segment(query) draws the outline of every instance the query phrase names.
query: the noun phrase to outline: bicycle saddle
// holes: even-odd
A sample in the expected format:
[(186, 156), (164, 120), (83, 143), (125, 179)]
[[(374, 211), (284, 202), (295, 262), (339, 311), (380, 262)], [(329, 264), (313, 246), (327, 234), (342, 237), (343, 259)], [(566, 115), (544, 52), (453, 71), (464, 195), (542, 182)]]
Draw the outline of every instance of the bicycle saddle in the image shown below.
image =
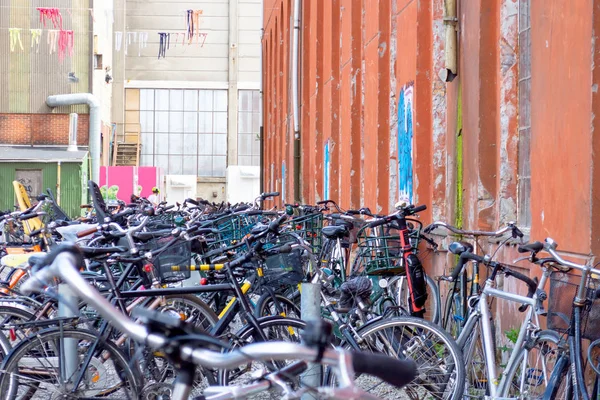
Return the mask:
[(349, 232), (346, 226), (333, 225), (331, 226), (323, 227), (322, 230), (322, 234), (326, 237), (332, 239), (342, 238), (348, 236)]
[(459, 242), (454, 242), (449, 245), (448, 250), (452, 253), (458, 255), (459, 255), (465, 252), (473, 252), (473, 246), (469, 243), (461, 241)]

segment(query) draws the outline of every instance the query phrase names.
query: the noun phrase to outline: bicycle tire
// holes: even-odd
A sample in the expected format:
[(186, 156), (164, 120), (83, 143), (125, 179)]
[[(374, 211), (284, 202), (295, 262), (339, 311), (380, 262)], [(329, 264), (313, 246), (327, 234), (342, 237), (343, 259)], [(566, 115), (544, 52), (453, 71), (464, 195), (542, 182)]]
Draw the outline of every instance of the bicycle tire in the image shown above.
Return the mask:
[[(276, 330), (289, 333), (288, 329), (294, 329), (295, 339), (296, 343), (300, 341), (300, 332), (306, 325), (304, 321), (295, 319), (279, 317), (268, 317), (264, 318), (260, 318), (257, 322), (266, 335), (268, 340), (272, 340), (270, 334)], [(223, 370), (219, 371), (219, 384), (225, 386), (232, 384), (235, 385), (256, 379), (252, 375), (253, 368), (264, 367), (264, 363), (249, 363), (245, 366), (241, 366), (237, 369), (233, 370)], [(234, 349), (253, 342), (253, 337), (256, 333), (253, 327), (248, 325), (239, 330), (231, 344)], [(273, 393), (266, 393), (259, 398), (264, 399), (279, 399), (282, 395)], [(281, 340), (280, 336), (273, 340)]]
[[(400, 358), (410, 358), (415, 360), (418, 366), (417, 379), (403, 388), (399, 389), (386, 385), (378, 384), (379, 388), (375, 394), (381, 398), (398, 399), (405, 395), (413, 399), (462, 399), (465, 380), (465, 365), (460, 349), (451, 336), (438, 326), (429, 321), (414, 317), (397, 317), (387, 320), (383, 320), (365, 326), (358, 330), (360, 348), (354, 350), (384, 352), (389, 356)], [(412, 358), (413, 352), (419, 349), (423, 350), (422, 354)], [(392, 389), (387, 389), (392, 397), (388, 397), (381, 391), (387, 387)], [(439, 348), (443, 344), (447, 350)], [(345, 348), (352, 349), (347, 344)], [(395, 331), (397, 327), (401, 332)], [(374, 378), (368, 378), (371, 382)]]
[(203, 300), (196, 296), (191, 294), (183, 294), (179, 295), (169, 295), (164, 297), (168, 301), (180, 300), (189, 305), (193, 305), (195, 308), (195, 312), (201, 313), (204, 318), (198, 323), (195, 315), (181, 314), (181, 316), (186, 322), (193, 323), (197, 327), (207, 331), (218, 322), (219, 319), (216, 313)]
[[(18, 381), (20, 374), (15, 375), (15, 371), (19, 372), (19, 363), (30, 361), (29, 369), (31, 376), (36, 376), (36, 362), (43, 367), (37, 374), (43, 375), (44, 365), (41, 359), (45, 360), (47, 369), (55, 368), (51, 360), (58, 357), (53, 357), (47, 351), (60, 347), (54, 344), (59, 339), (69, 339), (78, 340), (77, 349), (82, 350), (86, 348), (79, 343), (84, 340), (93, 343), (98, 339), (96, 332), (78, 329), (65, 329), (53, 328), (38, 333), (20, 342), (11, 352), (2, 364), (3, 373), (0, 377), (0, 391), (6, 400), (21, 399), (31, 399), (34, 394), (37, 396), (42, 384), (49, 384), (48, 379), (36, 383), (35, 387), (32, 387), (33, 378), (28, 378), (25, 393), (22, 397), (17, 397), (19, 385)], [(100, 361), (98, 356), (94, 357), (88, 368), (87, 374), (91, 373), (86, 380), (88, 391), (84, 397), (99, 396), (105, 399), (137, 399), (137, 393), (140, 385), (136, 372), (130, 368), (128, 360), (116, 345), (106, 340), (101, 340), (96, 349), (95, 354), (102, 355), (108, 354), (108, 360)], [(89, 388), (107, 378), (109, 373), (104, 365), (109, 359), (115, 368), (118, 381), (106, 388)], [(46, 397), (42, 396), (38, 398), (55, 398), (51, 396), (62, 393), (60, 389), (51, 391)], [(63, 388), (67, 397), (72, 396), (71, 389)], [(31, 350), (35, 350), (30, 358), (26, 357)], [(41, 358), (35, 354), (45, 353)], [(51, 373), (45, 372), (46, 376), (52, 377)], [(118, 397), (114, 397), (115, 393)]]
[[(537, 376), (533, 370), (538, 370), (539, 365), (538, 360), (534, 361), (534, 365), (531, 364), (532, 358), (530, 354), (527, 354), (527, 370), (526, 374), (529, 382), (533, 384), (527, 386), (526, 391), (522, 393), (518, 385), (522, 385), (520, 381), (524, 376), (518, 377), (517, 373), (522, 366), (522, 362), (525, 358), (526, 349), (523, 347), (517, 350), (519, 352), (515, 362), (510, 366), (506, 374), (507, 382), (513, 383), (506, 386), (501, 396), (504, 397), (514, 397), (519, 396), (534, 400), (543, 398), (547, 387), (544, 383), (548, 381), (552, 371), (548, 370), (546, 376)], [(551, 356), (558, 356), (557, 350), (561, 344), (560, 336), (557, 332), (549, 330), (545, 330), (540, 332), (532, 348), (528, 352), (536, 348), (545, 352)], [(548, 360), (552, 362), (549, 366), (553, 368), (556, 362), (557, 358)], [(553, 349), (545, 347), (551, 344), (557, 348)], [(554, 399), (558, 394), (556, 392)]]
[(275, 299), (278, 301), (285, 315), (280, 316), (300, 319), (301, 314), (300, 309), (297, 304), (282, 294), (273, 294), (265, 293), (257, 300), (254, 311), (254, 314), (256, 318), (278, 315), (276, 310)]

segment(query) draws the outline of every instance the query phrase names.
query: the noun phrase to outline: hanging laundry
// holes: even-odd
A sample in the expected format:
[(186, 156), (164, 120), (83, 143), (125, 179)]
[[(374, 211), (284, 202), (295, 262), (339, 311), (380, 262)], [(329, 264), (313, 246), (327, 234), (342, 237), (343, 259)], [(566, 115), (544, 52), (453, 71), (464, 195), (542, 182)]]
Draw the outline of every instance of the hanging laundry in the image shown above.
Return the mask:
[(199, 28), (200, 30), (199, 17), (203, 14), (203, 10), (193, 10), (189, 9), (191, 10), (187, 10), (187, 32), (188, 44), (192, 43), (194, 37), (196, 37), (196, 43), (198, 43), (200, 33)]
[(175, 35), (174, 40), (174, 48), (176, 48), (179, 40), (180, 33), (178, 32), (172, 34)]
[(21, 30), (20, 28), (9, 28), (10, 48), (11, 52), (14, 52), (16, 48), (17, 44), (18, 44), (22, 52), (24, 49), (22, 43), (20, 34)]
[(47, 44), (49, 48), (49, 54), (54, 54), (52, 53), (56, 52), (57, 46), (58, 30), (48, 30), (47, 33)]
[(62, 63), (67, 53), (71, 57), (73, 57), (74, 49), (74, 34), (72, 30), (60, 30), (58, 40), (58, 57), (60, 62)]
[(132, 43), (136, 43), (137, 41), (137, 32), (127, 32), (127, 35), (125, 45), (125, 55), (129, 54), (128, 53), (128, 48)]
[(117, 31), (115, 31), (115, 50), (118, 52), (120, 52), (122, 46), (123, 32)]
[(159, 32), (159, 48), (158, 59), (163, 58), (165, 58), (166, 54), (166, 50), (169, 48), (170, 44), (170, 33)]
[(201, 47), (203, 47), (206, 41), (206, 39), (208, 35), (207, 33), (201, 33), (200, 35), (202, 39), (201, 43)]
[(148, 33), (146, 32), (139, 32), (138, 39), (138, 56), (141, 56), (141, 49), (147, 47)]
[(40, 39), (42, 33), (42, 29), (30, 29), (31, 39), (31, 46), (29, 47), (33, 48), (35, 43), (36, 47), (36, 53), (39, 53), (39, 49)]
[(62, 30), (62, 16), (58, 8), (54, 8), (38, 7), (37, 9), (40, 13), (40, 23), (43, 23), (46, 28), (46, 20), (50, 20), (52, 23), (54, 28), (58, 28)]

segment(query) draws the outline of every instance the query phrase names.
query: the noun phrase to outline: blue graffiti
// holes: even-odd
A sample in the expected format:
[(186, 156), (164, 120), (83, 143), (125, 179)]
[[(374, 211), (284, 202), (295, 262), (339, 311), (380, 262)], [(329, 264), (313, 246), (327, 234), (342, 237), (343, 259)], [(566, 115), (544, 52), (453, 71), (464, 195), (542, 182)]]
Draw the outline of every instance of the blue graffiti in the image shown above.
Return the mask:
[(285, 159), (282, 163), (281, 170), (282, 181), (281, 196), (282, 202), (286, 203), (286, 166)]
[(413, 144), (413, 90), (412, 85), (406, 85), (400, 92), (398, 108), (398, 164), (399, 172), (398, 176), (399, 200), (407, 201), (412, 204), (413, 196), (413, 162), (412, 158)]
[(325, 144), (324, 151), (324, 170), (323, 168), (324, 176), (323, 184), (324, 186), (323, 195), (323, 199), (329, 199), (329, 186), (330, 164), (329, 143), (329, 139)]

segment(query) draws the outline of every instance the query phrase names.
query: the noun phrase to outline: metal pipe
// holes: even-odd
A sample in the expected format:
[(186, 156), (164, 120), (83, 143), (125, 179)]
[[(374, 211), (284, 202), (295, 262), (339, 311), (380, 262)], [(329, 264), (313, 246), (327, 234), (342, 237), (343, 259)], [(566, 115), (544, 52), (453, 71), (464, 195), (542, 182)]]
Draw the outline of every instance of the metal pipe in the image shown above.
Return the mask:
[(445, 0), (444, 3), (445, 45), (445, 69), (439, 72), (442, 78), (445, 82), (450, 82), (457, 76), (457, 21), (458, 23), (457, 14), (457, 0)]
[(261, 68), (259, 87), (259, 128), (260, 150), (260, 166), (259, 181), (260, 193), (264, 193), (264, 146), (263, 109), (264, 111), (263, 102), (263, 96), (264, 92), (263, 83), (263, 75), (265, 72), (263, 64), (263, 50), (262, 50), (264, 34), (264, 12), (263, 7), (260, 7), (260, 17), (261, 21), (260, 38), (261, 45), (260, 58), (259, 60)]
[(78, 151), (77, 144), (78, 119), (78, 114), (76, 113), (69, 114), (70, 119), (69, 122), (69, 139), (67, 151)]
[(89, 120), (89, 149), (91, 158), (92, 176), (92, 181), (99, 182), (100, 161), (101, 141), (101, 107), (100, 103), (96, 97), (89, 93), (77, 93), (73, 94), (51, 95), (46, 100), (46, 104), (51, 108), (63, 106), (69, 106), (82, 104), (86, 104), (90, 107)]
[(61, 161), (57, 161), (57, 176), (56, 195), (56, 199), (57, 205), (59, 205), (60, 207), (61, 201)]
[(301, 201), (300, 188), (301, 166), (300, 137), (299, 86), (299, 40), (300, 22), (301, 0), (294, 0), (294, 9), (293, 13), (294, 23), (293, 35), (292, 56), (292, 97), (294, 136), (294, 192), (295, 202)]

